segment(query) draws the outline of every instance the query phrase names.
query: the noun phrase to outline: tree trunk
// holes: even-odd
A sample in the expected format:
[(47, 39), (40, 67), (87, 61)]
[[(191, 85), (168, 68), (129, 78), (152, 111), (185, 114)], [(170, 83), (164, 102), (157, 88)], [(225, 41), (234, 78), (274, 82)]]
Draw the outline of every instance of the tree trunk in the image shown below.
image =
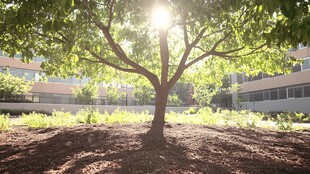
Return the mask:
[(155, 138), (163, 138), (163, 130), (165, 123), (165, 114), (167, 103), (169, 90), (167, 89), (169, 88), (161, 87), (161, 89), (157, 91), (156, 92), (155, 112), (151, 128), (148, 132), (148, 134), (153, 136)]

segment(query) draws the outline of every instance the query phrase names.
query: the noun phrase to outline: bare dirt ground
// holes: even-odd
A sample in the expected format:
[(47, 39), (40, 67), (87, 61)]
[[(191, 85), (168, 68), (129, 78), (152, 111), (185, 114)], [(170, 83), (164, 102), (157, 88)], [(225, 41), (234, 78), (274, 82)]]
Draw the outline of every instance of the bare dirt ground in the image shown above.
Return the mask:
[(118, 124), (112, 125), (83, 125), (67, 128), (30, 129), (23, 127), (15, 127), (9, 132), (0, 133), (0, 173), (8, 173), (12, 174), (23, 173), (126, 173), (241, 173), (310, 173), (310, 129), (298, 132), (279, 132), (260, 129), (252, 130), (224, 127), (211, 127), (203, 126), (170, 124), (166, 125), (164, 131), (165, 137), (162, 141), (157, 141), (145, 135), (150, 124), (144, 124), (122, 125)]

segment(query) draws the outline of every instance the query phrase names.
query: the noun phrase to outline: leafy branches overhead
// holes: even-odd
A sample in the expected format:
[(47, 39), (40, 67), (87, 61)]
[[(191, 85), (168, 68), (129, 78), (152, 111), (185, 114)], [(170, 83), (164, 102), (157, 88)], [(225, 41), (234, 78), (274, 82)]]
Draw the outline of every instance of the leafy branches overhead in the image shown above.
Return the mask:
[[(64, 1), (60, 0), (50, 1), (20, 1), (13, 3), (7, 1), (0, 4), (2, 16), (6, 16), (0, 22), (0, 42), (1, 48), (12, 56), (17, 52), (21, 52), (25, 59), (30, 59), (34, 54), (46, 57), (48, 64), (43, 64), (45, 69), (52, 71), (56, 69), (64, 69), (60, 73), (74, 74), (81, 72), (91, 77), (94, 71), (103, 72), (114, 72), (110, 67), (121, 71), (142, 74), (152, 81), (153, 86), (159, 85), (159, 78), (161, 74), (157, 31), (152, 27), (150, 19), (152, 8), (160, 1), (127, 1), (107, 0), (103, 1), (85, 0)], [(301, 21), (300, 28), (309, 26), (307, 22), (309, 15), (304, 1), (295, 0), (281, 4), (282, 0), (272, 1), (249, 1), (245, 0), (229, 1), (221, 1), (177, 0), (179, 1), (171, 1), (167, 4), (173, 17), (169, 31), (168, 44), (170, 53), (169, 66), (169, 74), (171, 86), (178, 80), (183, 72), (192, 65), (211, 56), (220, 57), (231, 60), (230, 65), (233, 67), (240, 62), (246, 62), (243, 67), (250, 66), (246, 58), (253, 59), (252, 54), (258, 53), (270, 64), (276, 64), (278, 59), (283, 59), (283, 52), (278, 51), (276, 55), (271, 51), (274, 43), (281, 43), (284, 47), (287, 43), (294, 44), (307, 41), (296, 38), (306, 39), (307, 33), (298, 29), (292, 30), (295, 40), (284, 35), (288, 26)], [(104, 66), (93, 65), (94, 62)], [(282, 29), (279, 24), (283, 24)]]

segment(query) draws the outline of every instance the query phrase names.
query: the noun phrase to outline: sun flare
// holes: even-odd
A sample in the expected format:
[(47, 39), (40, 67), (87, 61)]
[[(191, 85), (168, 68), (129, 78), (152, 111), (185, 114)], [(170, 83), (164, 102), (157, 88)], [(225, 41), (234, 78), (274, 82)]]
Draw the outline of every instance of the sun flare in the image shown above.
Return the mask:
[(152, 23), (156, 28), (161, 29), (167, 29), (169, 27), (170, 21), (170, 15), (167, 9), (163, 7), (158, 7), (154, 9), (152, 15)]

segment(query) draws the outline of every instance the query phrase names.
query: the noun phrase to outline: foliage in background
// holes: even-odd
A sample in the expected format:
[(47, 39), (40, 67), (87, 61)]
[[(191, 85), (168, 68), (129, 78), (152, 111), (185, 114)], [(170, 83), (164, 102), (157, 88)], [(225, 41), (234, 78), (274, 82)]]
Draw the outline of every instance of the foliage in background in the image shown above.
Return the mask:
[(92, 104), (93, 99), (94, 99), (99, 96), (98, 91), (98, 87), (96, 83), (90, 83), (90, 82), (81, 88), (80, 87), (74, 88), (72, 90), (74, 98), (78, 100), (78, 102), (84, 105), (85, 104)]
[(20, 78), (21, 77), (13, 76), (10, 72), (2, 73), (0, 71), (0, 100), (2, 97), (5, 101), (18, 100), (18, 96), (19, 98), (21, 94), (29, 92), (32, 87), (32, 84), (34, 84), (30, 81), (25, 81), (25, 79), (24, 77)]
[(195, 99), (201, 107), (202, 106), (208, 106), (210, 103), (213, 97), (219, 92), (218, 87), (215, 87), (215, 85), (196, 85), (194, 89), (193, 99)]
[(289, 113), (282, 113), (277, 115), (277, 119), (276, 123), (279, 129), (282, 130), (288, 131), (292, 130), (292, 118)]
[(183, 112), (183, 114), (189, 115), (190, 114), (195, 114), (197, 112), (195, 107), (190, 107), (189, 109)]
[(136, 85), (134, 89), (133, 94), (139, 105), (143, 105), (142, 106), (149, 103), (155, 99), (155, 92), (153, 88), (152, 90), (152, 88), (148, 86)]
[(106, 90), (106, 99), (109, 105), (112, 105), (117, 104), (118, 98), (119, 100), (118, 88), (114, 87), (107, 87)]
[(4, 115), (6, 114), (1, 114), (0, 112), (0, 132), (9, 130), (10, 128), (10, 122), (9, 117), (10, 115), (8, 114)]
[(190, 91), (191, 85), (187, 83), (177, 82), (173, 88), (169, 91), (169, 95), (171, 95), (176, 94), (178, 97), (181, 103), (186, 103), (188, 102), (188, 98), (190, 98), (191, 93)]
[(168, 97), (168, 105), (173, 106), (180, 106), (181, 102), (181, 100), (180, 100), (178, 95), (174, 93), (175, 94), (170, 94)]
[(95, 123), (98, 124), (105, 123), (105, 117), (107, 117), (108, 113), (106, 112), (102, 114), (100, 113), (98, 109), (94, 109), (91, 107), (87, 107), (89, 108), (79, 110), (76, 114), (76, 118), (78, 123), (91, 124)]
[(57, 111), (53, 111), (51, 116), (49, 116), (45, 114), (41, 114), (39, 113), (33, 112), (29, 114), (23, 114), (21, 118), (21, 122), (31, 128), (43, 128), (50, 127), (69, 126), (73, 126), (77, 123), (76, 122), (75, 116), (72, 115), (68, 112)]

